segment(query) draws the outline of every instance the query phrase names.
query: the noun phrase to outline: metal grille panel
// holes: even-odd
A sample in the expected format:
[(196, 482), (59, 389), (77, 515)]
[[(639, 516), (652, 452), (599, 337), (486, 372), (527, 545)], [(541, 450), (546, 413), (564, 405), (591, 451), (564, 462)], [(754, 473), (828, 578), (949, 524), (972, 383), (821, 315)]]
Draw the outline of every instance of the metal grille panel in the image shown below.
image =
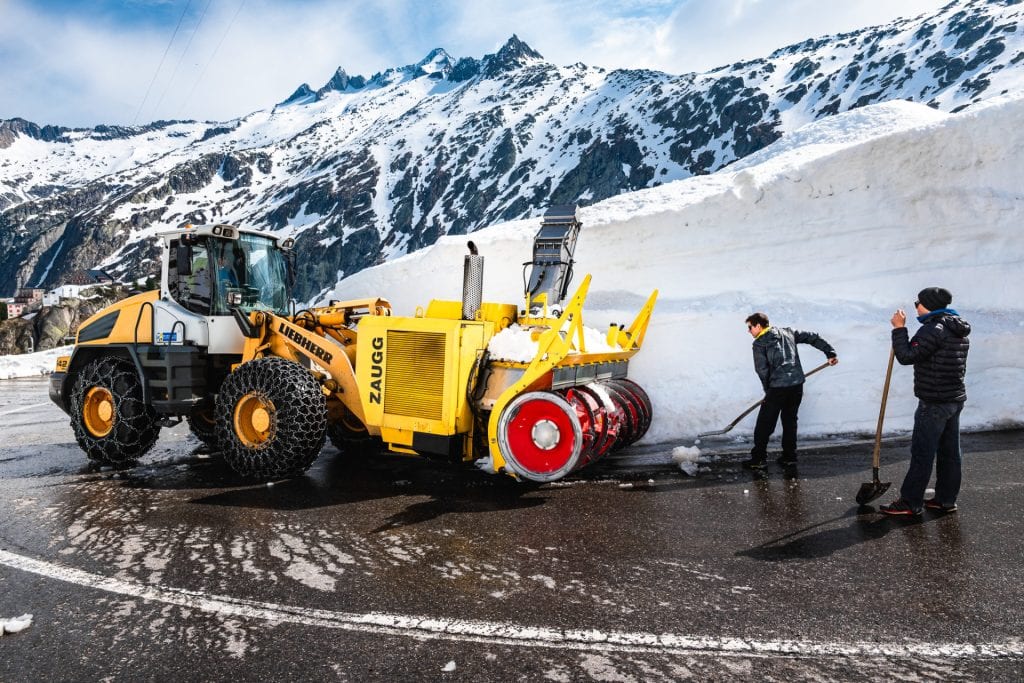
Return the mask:
[(443, 396), (446, 373), (445, 362), (446, 355), (445, 350), (446, 335), (442, 333), (389, 330), (387, 336), (387, 365), (384, 398), (384, 413), (435, 420), (441, 420), (443, 415)]

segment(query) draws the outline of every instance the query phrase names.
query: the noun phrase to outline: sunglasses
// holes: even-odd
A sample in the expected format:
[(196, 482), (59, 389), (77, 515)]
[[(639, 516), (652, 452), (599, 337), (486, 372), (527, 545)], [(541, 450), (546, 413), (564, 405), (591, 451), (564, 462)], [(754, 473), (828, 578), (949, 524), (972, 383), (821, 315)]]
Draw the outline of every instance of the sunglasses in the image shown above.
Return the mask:
[(920, 301), (916, 300), (914, 303), (915, 307), (920, 306)]

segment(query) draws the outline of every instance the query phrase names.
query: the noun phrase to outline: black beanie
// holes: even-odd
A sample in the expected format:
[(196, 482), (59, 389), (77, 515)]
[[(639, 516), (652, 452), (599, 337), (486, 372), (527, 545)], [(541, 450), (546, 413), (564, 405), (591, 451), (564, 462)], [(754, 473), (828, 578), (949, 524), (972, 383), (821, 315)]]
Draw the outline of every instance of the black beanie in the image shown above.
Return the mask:
[(929, 287), (920, 291), (918, 295), (918, 300), (923, 307), (930, 311), (934, 311), (946, 308), (952, 303), (952, 295), (948, 290), (938, 287)]

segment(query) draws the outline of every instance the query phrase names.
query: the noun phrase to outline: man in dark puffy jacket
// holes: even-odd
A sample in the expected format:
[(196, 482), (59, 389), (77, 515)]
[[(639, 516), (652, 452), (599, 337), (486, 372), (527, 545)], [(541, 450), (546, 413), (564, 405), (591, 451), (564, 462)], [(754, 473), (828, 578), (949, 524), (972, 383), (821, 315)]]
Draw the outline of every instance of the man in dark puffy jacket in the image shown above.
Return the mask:
[(781, 414), (782, 422), (782, 455), (777, 461), (784, 466), (796, 465), (797, 458), (797, 422), (805, 378), (796, 344), (810, 344), (825, 354), (830, 365), (834, 365), (839, 361), (833, 347), (815, 333), (770, 326), (767, 316), (759, 312), (749, 316), (746, 320), (748, 330), (754, 338), (752, 346), (755, 370), (765, 390), (765, 398), (760, 408), (754, 432), (754, 444), (750, 459), (742, 463), (747, 469), (764, 469), (767, 455), (767, 445)]
[[(959, 419), (966, 398), (965, 377), (971, 326), (950, 307), (952, 296), (945, 288), (931, 287), (921, 291), (915, 304), (921, 327), (909, 342), (905, 312), (900, 308), (892, 317), (892, 343), (895, 357), (901, 365), (914, 365), (914, 394), (919, 400), (914, 419), (910, 465), (897, 500), (879, 509), (887, 515), (920, 516), (923, 506), (940, 512), (951, 512), (957, 509), (956, 502), (961, 483), (961, 459)], [(931, 476), (934, 461), (936, 475), (935, 496), (924, 501), (925, 491)]]

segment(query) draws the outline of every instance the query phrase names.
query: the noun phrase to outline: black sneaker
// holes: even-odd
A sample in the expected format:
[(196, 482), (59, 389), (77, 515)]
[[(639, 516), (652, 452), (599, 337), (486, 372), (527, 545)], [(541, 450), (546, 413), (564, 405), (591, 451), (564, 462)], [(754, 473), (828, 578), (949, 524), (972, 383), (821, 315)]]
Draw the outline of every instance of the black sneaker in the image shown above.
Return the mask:
[(955, 503), (947, 506), (942, 504), (934, 498), (925, 500), (924, 507), (935, 511), (940, 511), (946, 513), (956, 512), (958, 508)]
[(779, 465), (784, 467), (795, 466), (797, 463), (797, 459), (795, 455), (791, 456), (783, 455), (776, 459), (776, 461)]
[(766, 469), (766, 464), (765, 460), (752, 459), (741, 462), (742, 467), (746, 469), (755, 470), (762, 470)]
[(887, 505), (883, 505), (879, 507), (879, 511), (886, 515), (895, 516), (918, 516), (922, 514), (922, 510), (912, 508), (907, 502), (900, 498)]

